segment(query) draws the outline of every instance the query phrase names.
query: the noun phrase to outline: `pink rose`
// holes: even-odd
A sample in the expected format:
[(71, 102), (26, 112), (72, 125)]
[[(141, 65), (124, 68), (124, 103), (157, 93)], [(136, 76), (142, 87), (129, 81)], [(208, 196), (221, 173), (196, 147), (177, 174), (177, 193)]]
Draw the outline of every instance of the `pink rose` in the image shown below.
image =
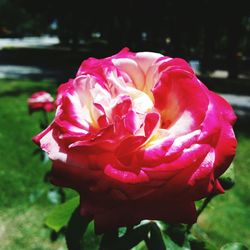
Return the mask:
[(47, 112), (50, 112), (54, 110), (55, 108), (54, 100), (52, 96), (48, 93), (45, 91), (40, 91), (33, 93), (28, 99), (28, 104), (29, 112), (31, 113), (38, 110), (43, 110)]
[(181, 59), (167, 57), (160, 54), (148, 52), (133, 53), (124, 48), (120, 53), (108, 58), (100, 59), (90, 58), (82, 63), (75, 78), (60, 86), (58, 105), (55, 118), (48, 128), (34, 137), (34, 141), (48, 154), (53, 163), (51, 176), (53, 184), (74, 189), (79, 192), (81, 199), (81, 215), (94, 218), (97, 232), (122, 226), (134, 225), (144, 219), (153, 219), (176, 223), (194, 223), (196, 219), (195, 201), (215, 192), (224, 192), (217, 178), (227, 169), (235, 154), (236, 140), (232, 127), (236, 118), (231, 106), (220, 96), (208, 90), (195, 75), (188, 63)]

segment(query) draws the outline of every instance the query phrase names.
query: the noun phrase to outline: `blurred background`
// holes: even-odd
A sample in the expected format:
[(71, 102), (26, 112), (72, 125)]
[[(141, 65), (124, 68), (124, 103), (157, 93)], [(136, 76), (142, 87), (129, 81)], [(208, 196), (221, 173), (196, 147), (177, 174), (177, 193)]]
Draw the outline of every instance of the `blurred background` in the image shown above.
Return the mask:
[[(97, 1), (73, 0), (69, 1), (49, 0), (38, 1), (28, 0), (0, 0), (0, 189), (0, 249), (55, 249), (62, 250), (66, 248), (62, 235), (56, 234), (44, 226), (44, 220), (57, 201), (47, 194), (53, 189), (52, 185), (44, 182), (43, 176), (50, 168), (50, 162), (41, 164), (39, 157), (33, 153), (36, 148), (31, 141), (31, 137), (40, 131), (39, 124), (42, 114), (36, 113), (30, 116), (27, 110), (27, 99), (34, 91), (45, 90), (55, 96), (57, 86), (73, 77), (82, 61), (90, 56), (99, 58), (109, 56), (127, 47), (134, 51), (154, 51), (173, 57), (181, 57), (188, 61), (200, 78), (210, 89), (223, 95), (233, 106), (238, 117), (235, 129), (239, 144), (235, 165), (235, 186), (225, 194), (214, 199), (193, 229), (196, 236), (207, 241), (207, 249), (218, 249), (227, 242), (241, 242), (250, 248), (250, 235), (249, 220), (250, 212), (249, 183), (250, 175), (248, 169), (250, 162), (250, 129), (250, 10), (248, 2), (243, 0), (234, 1), (194, 0), (187, 1), (165, 0), (144, 1), (140, 0), (114, 1), (115, 0)], [(97, 249), (96, 239), (89, 233), (86, 240), (90, 249)], [(75, 195), (73, 191), (66, 190), (66, 199)]]
[(246, 1), (229, 1), (223, 0), (219, 1), (195, 0), (188, 1), (158, 0), (147, 3), (141, 0), (116, 1), (112, 0), (102, 1), (86, 1), (74, 0), (70, 1), (48, 0), (41, 1), (23, 0), (0, 0), (0, 34), (1, 64), (5, 62), (49, 67), (68, 68), (70, 64), (74, 68), (87, 56), (106, 56), (117, 52), (126, 46), (135, 51), (156, 51), (174, 57), (181, 57), (193, 62), (196, 67), (204, 73), (212, 73), (215, 77), (245, 78), (249, 75), (250, 57), (250, 20), (249, 16), (250, 10)]

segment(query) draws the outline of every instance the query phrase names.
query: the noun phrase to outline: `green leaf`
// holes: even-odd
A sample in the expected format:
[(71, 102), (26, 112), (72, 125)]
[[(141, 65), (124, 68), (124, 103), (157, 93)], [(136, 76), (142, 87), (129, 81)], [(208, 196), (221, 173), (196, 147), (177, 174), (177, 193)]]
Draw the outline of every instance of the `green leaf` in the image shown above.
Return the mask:
[(56, 206), (48, 216), (45, 221), (45, 224), (50, 228), (56, 231), (57, 232), (59, 232), (61, 228), (67, 225), (70, 219), (73, 212), (79, 204), (80, 203), (79, 196), (75, 197), (62, 204)]
[(81, 216), (80, 211), (80, 204), (73, 212), (68, 223), (65, 234), (66, 242), (67, 246), (69, 250), (80, 250), (84, 249), (84, 239), (83, 237), (86, 231), (88, 226), (92, 219), (88, 217)]
[(147, 249), (146, 244), (145, 246), (145, 241), (141, 241), (140, 243), (133, 248), (131, 249), (134, 250), (143, 250)]
[(173, 241), (171, 239), (168, 235), (164, 235), (164, 238), (163, 239), (167, 250), (183, 250), (184, 248), (179, 246)]
[(130, 249), (137, 245), (142, 241), (147, 239), (147, 236), (151, 229), (151, 223), (146, 223), (148, 224), (143, 224), (129, 231), (122, 237), (117, 241), (117, 244), (115, 248), (113, 249)]
[(234, 164), (232, 163), (225, 173), (219, 178), (220, 183), (225, 190), (229, 190), (230, 189), (234, 186), (235, 182), (235, 177)]
[(189, 243), (191, 249), (196, 249), (203, 250), (207, 249), (206, 246), (205, 242), (197, 238), (193, 235), (191, 233), (187, 235), (187, 239)]
[(127, 228), (125, 227), (120, 227), (118, 230), (118, 237), (120, 237), (124, 236), (127, 230)]
[(244, 245), (242, 243), (236, 242), (232, 242), (234, 243), (227, 243), (226, 245), (222, 246), (220, 250), (248, 250), (248, 248)]
[[(194, 249), (204, 249), (202, 248), (201, 248), (201, 244), (203, 248), (204, 244), (205, 244), (205, 249), (213, 250), (217, 250), (218, 249), (211, 240), (208, 236), (206, 232), (197, 224), (197, 223), (193, 225), (192, 230), (192, 237), (189, 233), (188, 237), (189, 243), (190, 241), (191, 248), (192, 250), (192, 246)], [(197, 247), (197, 243), (198, 244), (200, 248), (196, 248), (194, 247)]]
[(158, 227), (156, 223), (151, 223), (151, 227), (149, 239), (147, 243), (149, 250), (151, 249), (153, 250), (155, 249), (160, 250), (164, 250), (166, 249), (162, 235), (160, 228)]
[(168, 224), (168, 227), (166, 228), (166, 232), (171, 239), (176, 244), (180, 246), (183, 246), (185, 241), (186, 235), (187, 226), (184, 224)]
[(101, 250), (115, 250), (119, 249), (120, 250), (128, 250), (134, 247), (147, 238), (147, 236), (151, 228), (151, 223), (147, 223), (134, 228), (126, 232), (122, 237), (118, 237), (118, 231), (114, 231), (106, 232), (103, 236), (100, 247)]
[[(104, 234), (101, 242), (100, 249), (103, 250), (128, 250), (133, 248), (136, 249), (145, 249), (145, 245), (150, 250), (164, 250), (166, 249), (162, 235), (161, 231), (157, 224), (153, 222), (147, 223), (142, 223), (134, 228), (130, 228), (126, 231), (124, 235), (120, 237), (118, 235), (118, 230), (111, 231)], [(143, 243), (144, 240), (146, 244)]]
[(200, 199), (202, 200), (195, 201), (196, 210), (197, 209), (199, 209), (202, 205), (205, 199)]

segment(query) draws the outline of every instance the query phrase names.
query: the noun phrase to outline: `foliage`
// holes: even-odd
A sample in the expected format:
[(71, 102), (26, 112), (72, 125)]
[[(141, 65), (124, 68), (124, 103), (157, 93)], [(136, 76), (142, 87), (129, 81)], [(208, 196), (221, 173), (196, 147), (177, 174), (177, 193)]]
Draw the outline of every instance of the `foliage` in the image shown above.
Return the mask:
[(71, 215), (75, 209), (79, 204), (79, 196), (77, 196), (60, 205), (56, 206), (46, 219), (45, 222), (46, 225), (51, 228), (57, 232), (59, 232), (62, 228), (68, 224)]

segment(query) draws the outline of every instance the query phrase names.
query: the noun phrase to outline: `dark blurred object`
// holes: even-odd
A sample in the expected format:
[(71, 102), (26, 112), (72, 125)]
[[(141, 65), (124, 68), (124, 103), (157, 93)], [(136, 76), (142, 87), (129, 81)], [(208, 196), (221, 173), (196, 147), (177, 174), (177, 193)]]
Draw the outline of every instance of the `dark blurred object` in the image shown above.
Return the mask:
[(0, 27), (0, 37), (10, 36), (12, 33), (10, 30), (5, 27)]
[(12, 36), (51, 34), (56, 34), (63, 46), (70, 47), (72, 51), (77, 51), (83, 47), (91, 47), (94, 51), (98, 50), (107, 51), (107, 54), (114, 53), (126, 46), (135, 51), (154, 51), (175, 57), (182, 57), (188, 60), (195, 59), (201, 61), (201, 69), (203, 74), (216, 69), (227, 70), (230, 78), (237, 78), (240, 71), (250, 58), (250, 10), (246, 1), (242, 0), (235, 1), (195, 0), (185, 1), (163, 0), (156, 0), (152, 2), (147, 2), (140, 0), (134, 1), (130, 0), (124, 1), (109, 0), (105, 1), (95, 1), (73, 0), (69, 1), (49, 0), (38, 1), (28, 0), (0, 0), (0, 26), (10, 31)]

